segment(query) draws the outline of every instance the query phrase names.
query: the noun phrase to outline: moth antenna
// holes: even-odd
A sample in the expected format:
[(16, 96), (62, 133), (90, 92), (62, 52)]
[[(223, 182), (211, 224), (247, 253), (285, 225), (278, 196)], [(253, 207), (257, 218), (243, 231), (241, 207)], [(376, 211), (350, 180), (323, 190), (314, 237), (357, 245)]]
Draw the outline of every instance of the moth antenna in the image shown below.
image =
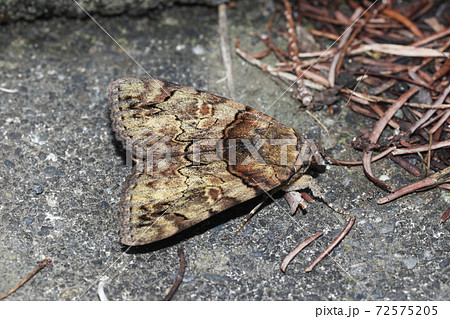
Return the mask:
[(327, 202), (324, 198), (320, 198), (322, 201), (324, 203), (331, 209), (336, 212), (340, 214), (347, 215), (349, 215), (349, 213), (347, 212), (334, 207), (332, 203)]
[(268, 196), (264, 194), (264, 197), (260, 203), (255, 206), (252, 210), (244, 219), (240, 225), (236, 230), (236, 232), (239, 232), (248, 221), (258, 210), (266, 200), (267, 200)]

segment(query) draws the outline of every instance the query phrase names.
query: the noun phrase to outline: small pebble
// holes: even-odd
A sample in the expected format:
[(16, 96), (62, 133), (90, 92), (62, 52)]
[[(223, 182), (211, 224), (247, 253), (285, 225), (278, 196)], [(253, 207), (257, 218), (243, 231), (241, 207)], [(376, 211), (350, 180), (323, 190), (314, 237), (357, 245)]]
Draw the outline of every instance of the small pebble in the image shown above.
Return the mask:
[(35, 193), (33, 194), (39, 195), (43, 193), (44, 192), (44, 188), (40, 185), (37, 185), (33, 186), (32, 191)]
[(14, 166), (16, 165), (12, 162), (8, 160), (5, 160), (4, 163), (7, 167), (12, 168), (16, 167)]
[(202, 46), (198, 45), (197, 45), (193, 47), (192, 50), (194, 54), (198, 55), (202, 55), (206, 52), (205, 51)]
[(413, 269), (416, 265), (418, 261), (416, 258), (407, 258), (403, 259), (403, 262), (408, 269)]
[(391, 233), (394, 231), (395, 226), (391, 224), (389, 224), (382, 226), (382, 227), (380, 231), (380, 234), (384, 234)]
[(34, 219), (33, 217), (27, 217), (25, 218), (24, 219), (25, 223), (29, 225), (33, 223)]
[(52, 166), (49, 166), (45, 168), (44, 171), (45, 173), (51, 175), (49, 174), (54, 174), (56, 172), (56, 168)]

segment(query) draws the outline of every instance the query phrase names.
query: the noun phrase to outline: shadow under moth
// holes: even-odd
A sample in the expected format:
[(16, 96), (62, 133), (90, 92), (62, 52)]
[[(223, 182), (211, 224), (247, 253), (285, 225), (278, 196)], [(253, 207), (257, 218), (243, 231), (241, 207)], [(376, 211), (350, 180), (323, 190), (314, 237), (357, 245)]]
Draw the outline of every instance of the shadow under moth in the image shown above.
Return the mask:
[[(320, 148), (312, 142), (308, 141), (293, 129), (252, 108), (219, 96), (168, 82), (144, 78), (125, 78), (114, 81), (109, 87), (109, 99), (111, 107), (112, 128), (134, 162), (133, 170), (122, 193), (120, 205), (120, 237), (123, 244), (131, 246), (147, 244), (167, 238), (206, 219), (215, 214), (262, 194), (281, 190), (292, 192), (309, 187), (315, 196), (323, 198), (312, 177), (305, 173), (309, 166), (322, 160)], [(299, 201), (294, 204), (288, 200), (293, 214)]]

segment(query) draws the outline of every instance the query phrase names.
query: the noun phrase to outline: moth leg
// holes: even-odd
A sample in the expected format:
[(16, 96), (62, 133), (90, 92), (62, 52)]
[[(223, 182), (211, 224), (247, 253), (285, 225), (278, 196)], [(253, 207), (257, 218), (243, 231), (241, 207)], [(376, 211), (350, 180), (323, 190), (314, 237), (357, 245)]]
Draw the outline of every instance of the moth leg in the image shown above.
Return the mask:
[(314, 197), (320, 198), (324, 197), (322, 193), (321, 189), (317, 183), (315, 181), (313, 177), (307, 174), (305, 174), (301, 176), (301, 177), (285, 187), (285, 188), (282, 189), (286, 192), (289, 192), (303, 190), (309, 188), (311, 191)]
[(296, 191), (292, 191), (285, 194), (284, 197), (288, 203), (290, 207), (290, 215), (294, 215), (300, 205), (301, 209), (306, 209), (307, 205), (307, 204), (301, 193)]
[(288, 192), (285, 197), (291, 209), (291, 215), (296, 211), (299, 205), (304, 209), (306, 208), (306, 203), (299, 192), (297, 191), (309, 188), (314, 196), (322, 201), (334, 211), (344, 215), (348, 215), (348, 213), (336, 208), (330, 203), (326, 200), (319, 185), (315, 181), (312, 176), (305, 174), (282, 190)]
[(246, 216), (240, 225), (236, 230), (236, 232), (239, 232), (242, 228), (248, 221), (258, 210), (265, 201), (267, 200), (268, 196), (264, 194), (264, 196), (260, 203), (254, 207), (250, 213)]

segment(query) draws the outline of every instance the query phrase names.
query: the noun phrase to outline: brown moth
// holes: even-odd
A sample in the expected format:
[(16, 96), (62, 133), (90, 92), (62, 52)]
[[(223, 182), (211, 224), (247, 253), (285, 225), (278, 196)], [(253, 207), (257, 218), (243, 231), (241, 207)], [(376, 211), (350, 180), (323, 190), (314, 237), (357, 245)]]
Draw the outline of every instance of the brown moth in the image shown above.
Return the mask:
[(308, 167), (321, 159), (320, 150), (313, 142), (308, 141), (293, 129), (252, 108), (216, 95), (171, 83), (152, 79), (125, 78), (114, 81), (109, 87), (109, 99), (111, 106), (112, 126), (118, 138), (135, 163), (122, 194), (120, 205), (120, 235), (122, 243), (130, 246), (148, 244), (171, 236), (233, 206), (265, 193), (277, 190), (292, 191), (309, 187), (315, 196), (322, 197), (311, 176), (304, 174)]

